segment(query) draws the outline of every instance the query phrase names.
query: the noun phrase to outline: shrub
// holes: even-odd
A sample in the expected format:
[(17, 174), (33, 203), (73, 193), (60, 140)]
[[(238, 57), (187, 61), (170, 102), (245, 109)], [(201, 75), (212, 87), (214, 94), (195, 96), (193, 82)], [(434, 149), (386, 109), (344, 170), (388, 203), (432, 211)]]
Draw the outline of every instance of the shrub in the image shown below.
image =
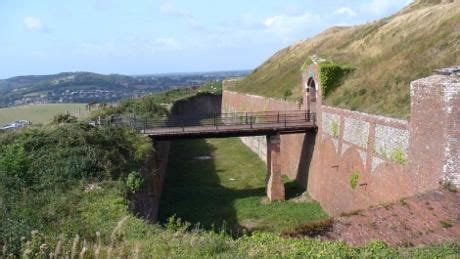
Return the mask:
[(141, 188), (144, 182), (144, 180), (141, 174), (137, 171), (133, 171), (128, 175), (126, 183), (127, 186), (132, 193), (137, 193)]
[(75, 123), (77, 122), (77, 118), (76, 117), (69, 114), (59, 114), (55, 116), (54, 115), (53, 122), (54, 124), (67, 123)]
[(285, 91), (283, 95), (283, 99), (285, 100), (289, 97), (292, 96), (292, 91), (288, 89), (288, 90)]

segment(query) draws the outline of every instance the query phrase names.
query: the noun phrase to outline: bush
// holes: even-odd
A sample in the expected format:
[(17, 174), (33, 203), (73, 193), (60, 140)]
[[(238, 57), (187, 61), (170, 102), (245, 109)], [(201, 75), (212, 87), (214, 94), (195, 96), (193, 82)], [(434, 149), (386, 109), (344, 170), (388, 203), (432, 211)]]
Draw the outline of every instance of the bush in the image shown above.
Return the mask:
[(284, 100), (285, 100), (289, 97), (292, 96), (292, 91), (288, 89), (288, 90), (285, 91), (283, 95)]
[(76, 117), (69, 114), (59, 114), (55, 116), (54, 115), (53, 122), (54, 124), (67, 123), (75, 123), (77, 122), (77, 118)]
[(126, 184), (129, 190), (133, 193), (137, 193), (141, 188), (144, 182), (144, 180), (141, 174), (137, 171), (134, 171), (130, 173), (127, 178)]
[[(76, 211), (86, 192), (94, 192), (94, 189), (102, 188), (101, 183), (113, 181), (126, 183), (128, 176), (126, 172), (139, 170), (143, 161), (137, 159), (144, 157), (145, 150), (149, 150), (150, 139), (145, 138), (128, 128), (120, 127), (110, 127), (98, 128), (82, 123), (61, 123), (37, 127), (31, 127), (18, 131), (0, 135), (0, 243), (8, 243), (8, 251), (18, 255), (20, 247), (20, 240), (22, 236), (28, 236), (32, 230), (36, 229), (47, 234), (67, 229), (83, 233), (87, 233), (88, 224), (81, 226)], [(137, 191), (143, 178), (131, 177), (132, 189)], [(76, 218), (76, 222), (69, 224), (69, 218)], [(120, 191), (127, 189), (119, 187)], [(120, 195), (121, 201), (125, 198)]]

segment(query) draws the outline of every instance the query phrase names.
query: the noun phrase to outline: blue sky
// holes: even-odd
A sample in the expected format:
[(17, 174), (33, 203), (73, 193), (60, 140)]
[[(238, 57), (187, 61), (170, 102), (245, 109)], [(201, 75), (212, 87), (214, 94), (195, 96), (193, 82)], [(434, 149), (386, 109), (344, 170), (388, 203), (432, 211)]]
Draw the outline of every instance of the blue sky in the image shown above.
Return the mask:
[(0, 78), (29, 74), (47, 74), (65, 71), (89, 71), (102, 73), (145, 74), (159, 73), (251, 69), (256, 67), (278, 50), (300, 40), (308, 38), (333, 25), (354, 25), (388, 16), (410, 3), (410, 0), (332, 0), (328, 1), (306, 0), (234, 0), (230, 1), (194, 0), (64, 0), (0, 0), (0, 15), (2, 24), (0, 28)]

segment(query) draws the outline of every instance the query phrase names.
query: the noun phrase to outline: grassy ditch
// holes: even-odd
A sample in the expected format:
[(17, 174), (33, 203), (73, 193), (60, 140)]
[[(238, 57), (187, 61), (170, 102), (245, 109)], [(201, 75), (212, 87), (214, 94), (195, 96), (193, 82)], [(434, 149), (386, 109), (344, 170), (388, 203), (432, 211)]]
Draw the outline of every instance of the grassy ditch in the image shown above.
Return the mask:
[[(168, 170), (160, 207), (160, 218), (164, 221), (174, 215), (194, 224), (198, 224), (206, 229), (223, 228), (236, 234), (240, 234), (246, 231), (267, 231), (279, 233), (284, 230), (307, 222), (328, 218), (327, 214), (323, 211), (318, 203), (312, 201), (299, 203), (292, 200), (285, 202), (277, 202), (269, 204), (266, 200), (265, 187), (266, 165), (237, 138), (231, 139), (217, 139), (178, 141), (172, 143)], [(287, 181), (286, 188), (289, 196), (294, 196), (302, 193), (302, 187)]]

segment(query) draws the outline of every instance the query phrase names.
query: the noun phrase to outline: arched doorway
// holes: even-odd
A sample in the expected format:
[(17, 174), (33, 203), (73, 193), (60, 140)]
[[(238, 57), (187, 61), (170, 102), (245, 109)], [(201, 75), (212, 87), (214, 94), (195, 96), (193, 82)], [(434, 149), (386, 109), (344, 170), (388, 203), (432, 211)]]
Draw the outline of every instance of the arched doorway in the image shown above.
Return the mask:
[(310, 77), (307, 82), (305, 86), (305, 97), (307, 105), (307, 110), (312, 111), (310, 112), (315, 112), (317, 95), (317, 92), (315, 80), (311, 77)]

